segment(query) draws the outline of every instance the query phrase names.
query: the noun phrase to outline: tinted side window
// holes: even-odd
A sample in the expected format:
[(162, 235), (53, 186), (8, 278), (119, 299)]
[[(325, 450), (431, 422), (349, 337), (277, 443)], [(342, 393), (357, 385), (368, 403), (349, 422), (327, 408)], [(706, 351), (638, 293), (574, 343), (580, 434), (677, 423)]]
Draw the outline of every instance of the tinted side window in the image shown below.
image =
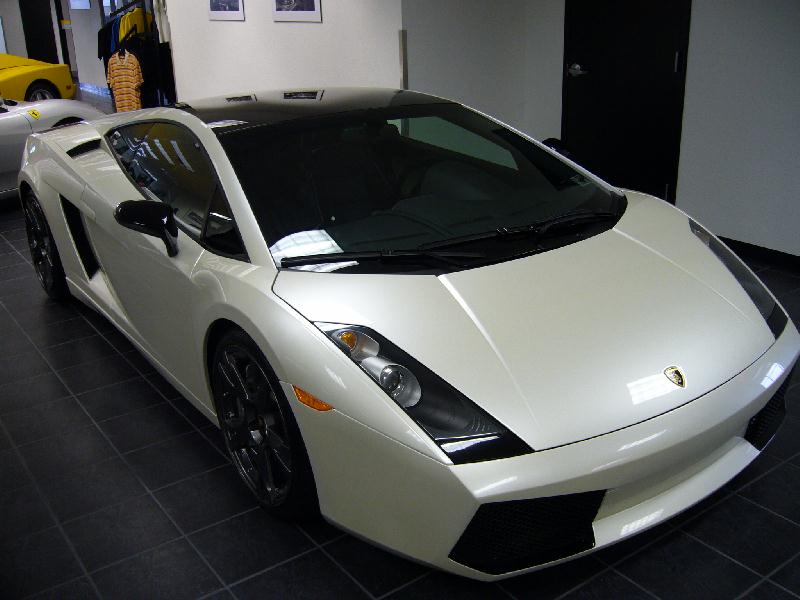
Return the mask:
[(152, 126), (150, 123), (138, 123), (119, 128), (109, 136), (109, 143), (124, 167), (130, 172), (131, 163), (135, 160), (137, 151), (145, 136)]
[(167, 123), (153, 123), (139, 146), (136, 157), (129, 170), (136, 181), (152, 196), (172, 206), (177, 220), (197, 236), (202, 232), (212, 196), (216, 188), (216, 180), (212, 166), (203, 151), (200, 143), (191, 132), (180, 126)]
[(244, 258), (246, 257), (246, 252), (239, 235), (232, 213), (226, 199), (218, 184), (214, 192), (205, 226), (204, 239), (205, 244), (210, 250), (227, 255)]

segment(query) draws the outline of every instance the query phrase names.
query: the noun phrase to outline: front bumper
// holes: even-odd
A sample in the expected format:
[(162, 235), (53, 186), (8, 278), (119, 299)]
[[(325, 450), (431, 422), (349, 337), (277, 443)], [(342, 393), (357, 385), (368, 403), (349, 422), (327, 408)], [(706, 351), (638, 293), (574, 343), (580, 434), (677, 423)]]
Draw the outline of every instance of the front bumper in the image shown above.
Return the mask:
[[(788, 377), (800, 351), (800, 334), (790, 321), (779, 339), (762, 357), (736, 377), (694, 401), (645, 422), (584, 441), (509, 459), (455, 466), (439, 463), (337, 412), (319, 413), (297, 403), (295, 411), (311, 457), (323, 515), (335, 524), (389, 550), (454, 573), (482, 580), (493, 580), (532, 571), (613, 543), (658, 524), (693, 505), (729, 481), (761, 452), (743, 437), (752, 418), (763, 409)], [(563, 496), (601, 491), (606, 490), (592, 524), (594, 546), (565, 558), (492, 574), (454, 561), (450, 555), (482, 504)], [(287, 397), (294, 398), (287, 384)]]

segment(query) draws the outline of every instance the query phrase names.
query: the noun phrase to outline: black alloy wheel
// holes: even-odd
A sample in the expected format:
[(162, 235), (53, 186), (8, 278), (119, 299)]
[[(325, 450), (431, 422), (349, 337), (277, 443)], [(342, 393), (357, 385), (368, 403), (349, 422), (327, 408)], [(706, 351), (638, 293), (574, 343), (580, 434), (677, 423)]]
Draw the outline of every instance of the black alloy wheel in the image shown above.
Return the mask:
[(318, 507), (315, 488), (305, 448), (296, 423), (275, 376), (255, 343), (241, 331), (231, 330), (217, 344), (212, 365), (212, 387), (218, 411), (218, 415), (227, 450), (239, 474), (263, 507), (279, 516), (299, 517), (318, 513)]
[(64, 271), (56, 245), (40, 204), (32, 192), (26, 192), (23, 197), (22, 202), (29, 248), (34, 269), (45, 292), (54, 299), (62, 299), (69, 296), (69, 292)]

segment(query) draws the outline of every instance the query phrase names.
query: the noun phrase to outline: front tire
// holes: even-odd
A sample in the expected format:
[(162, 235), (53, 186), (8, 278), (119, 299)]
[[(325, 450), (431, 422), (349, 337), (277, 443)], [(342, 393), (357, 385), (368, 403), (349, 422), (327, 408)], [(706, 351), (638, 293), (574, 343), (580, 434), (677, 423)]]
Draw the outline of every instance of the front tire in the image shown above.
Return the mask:
[(296, 518), (312, 516), (319, 512), (319, 508), (313, 476), (304, 443), (291, 409), (273, 372), (257, 345), (242, 330), (229, 330), (216, 345), (211, 365), (211, 384), (220, 424), (228, 453), (241, 478), (264, 508), (269, 512), (283, 518)]
[(22, 201), (27, 236), (32, 262), (38, 278), (45, 292), (53, 299), (61, 300), (70, 296), (65, 275), (56, 244), (40, 204), (34, 194), (29, 191), (23, 194)]

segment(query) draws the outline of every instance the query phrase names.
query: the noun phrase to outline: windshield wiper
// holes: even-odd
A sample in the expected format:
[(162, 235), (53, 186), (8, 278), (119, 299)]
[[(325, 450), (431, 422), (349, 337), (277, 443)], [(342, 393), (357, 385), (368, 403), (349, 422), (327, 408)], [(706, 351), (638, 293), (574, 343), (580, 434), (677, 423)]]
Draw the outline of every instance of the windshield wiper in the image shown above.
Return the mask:
[(478, 259), (485, 258), (485, 254), (477, 252), (433, 252), (422, 250), (383, 250), (379, 251), (348, 252), (319, 254), (281, 258), (280, 267), (290, 267), (306, 265), (332, 263), (360, 261), (402, 262), (413, 263), (443, 263), (449, 266), (459, 267), (464, 265), (459, 259)]
[(607, 211), (595, 211), (582, 210), (569, 212), (550, 218), (519, 226), (505, 227), (500, 227), (493, 230), (466, 235), (421, 245), (416, 250), (424, 250), (450, 247), (474, 241), (496, 238), (500, 239), (523, 235), (524, 236), (531, 236), (534, 240), (538, 240), (551, 230), (582, 223), (593, 223), (618, 218), (619, 214)]

